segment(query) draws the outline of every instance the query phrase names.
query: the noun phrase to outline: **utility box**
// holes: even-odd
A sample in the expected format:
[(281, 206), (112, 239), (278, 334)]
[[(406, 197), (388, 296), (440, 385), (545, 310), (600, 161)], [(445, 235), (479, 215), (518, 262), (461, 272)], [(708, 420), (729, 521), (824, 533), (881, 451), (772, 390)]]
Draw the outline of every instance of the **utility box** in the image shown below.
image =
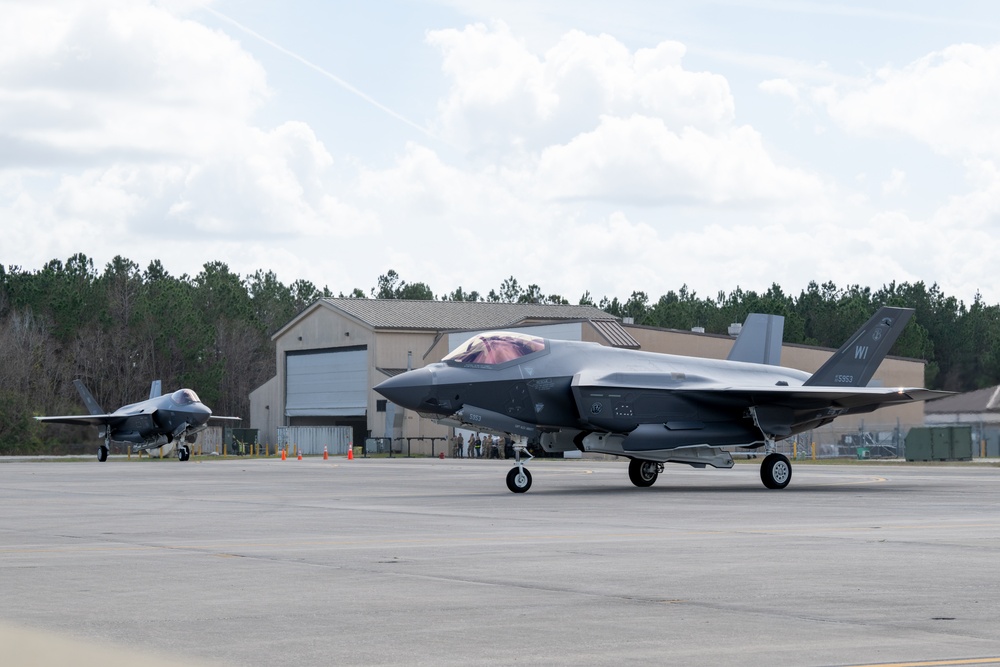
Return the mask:
[(387, 437), (377, 437), (373, 438), (365, 438), (365, 455), (372, 454), (384, 454), (389, 453), (392, 443), (392, 439)]
[(973, 449), (971, 426), (942, 426), (940, 427), (916, 427), (911, 429), (905, 438), (905, 460), (910, 461), (951, 461), (958, 460), (967, 461), (972, 459)]

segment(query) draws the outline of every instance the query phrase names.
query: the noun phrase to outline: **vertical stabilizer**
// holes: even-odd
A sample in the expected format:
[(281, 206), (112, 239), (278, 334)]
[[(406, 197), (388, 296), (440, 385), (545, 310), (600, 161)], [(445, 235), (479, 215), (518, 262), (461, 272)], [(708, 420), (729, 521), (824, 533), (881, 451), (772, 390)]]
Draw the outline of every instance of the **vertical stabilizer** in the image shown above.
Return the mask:
[(780, 365), (783, 335), (784, 316), (750, 313), (747, 318), (727, 358), (728, 360), (773, 365)]
[(149, 396), (149, 399), (160, 397), (162, 395), (161, 388), (161, 380), (154, 380), (151, 384)]
[(890, 307), (883, 307), (853, 335), (844, 344), (817, 372), (805, 382), (804, 386), (847, 386), (860, 387), (867, 386), (878, 367), (914, 313), (913, 309)]
[(79, 379), (75, 379), (73, 383), (81, 397), (86, 407), (91, 415), (102, 415), (106, 413), (104, 411), (99, 405), (93, 396)]

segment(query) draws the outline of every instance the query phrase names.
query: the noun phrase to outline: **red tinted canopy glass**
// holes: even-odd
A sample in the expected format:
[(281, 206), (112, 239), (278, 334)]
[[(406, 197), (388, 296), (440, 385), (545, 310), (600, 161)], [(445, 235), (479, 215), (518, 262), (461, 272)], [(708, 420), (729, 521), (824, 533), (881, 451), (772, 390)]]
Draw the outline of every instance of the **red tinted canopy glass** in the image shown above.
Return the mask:
[(503, 364), (546, 349), (544, 338), (519, 333), (505, 332), (489, 332), (472, 337), (443, 359), (446, 361), (491, 365)]

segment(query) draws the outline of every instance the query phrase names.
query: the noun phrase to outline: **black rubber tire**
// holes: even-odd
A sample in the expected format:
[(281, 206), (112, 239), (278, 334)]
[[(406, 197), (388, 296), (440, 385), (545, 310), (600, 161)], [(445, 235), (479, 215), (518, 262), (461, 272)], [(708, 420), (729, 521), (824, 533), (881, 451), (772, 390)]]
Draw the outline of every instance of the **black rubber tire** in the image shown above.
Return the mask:
[[(509, 490), (515, 493), (524, 493), (530, 489), (532, 481), (531, 475), (528, 469), (524, 468), (514, 467), (507, 474), (506, 482)], [(523, 469), (523, 475), (520, 473)]]
[(108, 447), (101, 445), (98, 450), (97, 457), (99, 462), (104, 462), (107, 460), (109, 453)]
[(183, 446), (179, 448), (178, 457), (180, 461), (188, 461), (190, 457), (190, 452), (189, 447)]
[(630, 459), (628, 469), (629, 479), (635, 486), (644, 488), (652, 486), (656, 481), (658, 476), (657, 463), (639, 459)]
[(760, 468), (760, 473), (761, 479), (765, 487), (769, 489), (784, 489), (789, 483), (792, 476), (792, 468), (788, 458), (779, 453), (770, 453), (763, 461)]

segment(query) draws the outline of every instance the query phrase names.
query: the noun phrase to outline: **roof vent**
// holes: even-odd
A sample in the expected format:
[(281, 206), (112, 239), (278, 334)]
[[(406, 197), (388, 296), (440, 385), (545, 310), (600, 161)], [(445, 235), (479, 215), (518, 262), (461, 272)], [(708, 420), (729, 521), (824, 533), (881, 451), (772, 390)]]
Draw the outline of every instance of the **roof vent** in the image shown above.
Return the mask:
[(700, 326), (695, 326), (697, 327), (692, 327), (691, 331), (695, 333), (705, 333), (705, 328)]
[(633, 325), (634, 323), (634, 318), (632, 317), (623, 317), (621, 322), (625, 325)]
[(732, 323), (728, 328), (728, 334), (733, 337), (737, 337), (740, 333), (742, 329), (742, 323)]

